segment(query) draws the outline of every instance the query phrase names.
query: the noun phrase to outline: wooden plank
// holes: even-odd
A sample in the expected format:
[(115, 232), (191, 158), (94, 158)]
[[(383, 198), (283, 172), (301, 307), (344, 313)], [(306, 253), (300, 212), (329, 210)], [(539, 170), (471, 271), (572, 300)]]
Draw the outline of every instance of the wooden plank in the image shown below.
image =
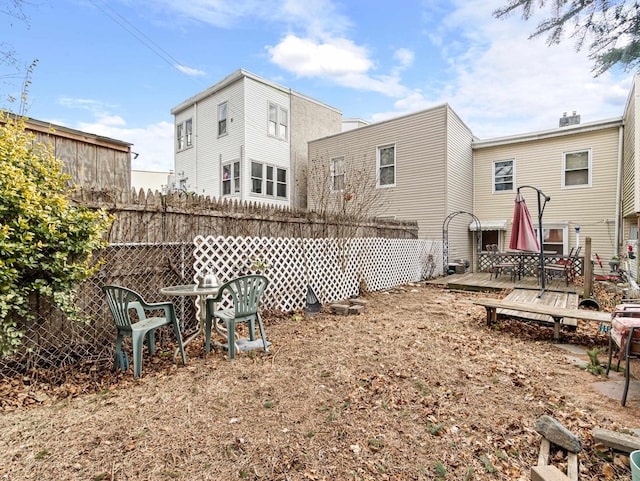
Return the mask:
[(595, 442), (603, 444), (618, 451), (630, 453), (635, 450), (640, 450), (640, 437), (599, 428), (593, 428), (592, 433)]
[(531, 481), (567, 481), (570, 479), (556, 467), (552, 465), (548, 465), (546, 466), (536, 466), (531, 469)]
[(526, 303), (516, 303), (496, 299), (484, 298), (480, 298), (473, 301), (474, 304), (480, 305), (496, 309), (502, 308), (517, 311), (531, 312), (564, 319), (569, 318), (601, 322), (610, 322), (610, 314), (602, 312), (576, 309), (563, 308), (538, 304)]
[[(540, 291), (528, 289), (516, 289), (503, 299), (504, 301), (520, 303), (527, 303), (552, 306), (552, 307), (571, 308), (578, 309), (579, 296), (575, 293), (561, 292), (546, 292), (542, 297), (538, 297)], [(529, 312), (524, 312), (520, 310), (515, 310), (499, 309), (497, 313), (505, 316), (531, 320), (542, 323), (554, 323), (553, 319), (550, 319), (548, 315), (544, 314)], [(569, 318), (562, 320), (563, 325), (577, 326), (577, 320)]]
[(578, 454), (571, 452), (567, 452), (567, 477), (573, 481), (578, 481)]
[(538, 466), (544, 466), (549, 464), (550, 446), (551, 442), (544, 437), (541, 441), (539, 454), (538, 459)]

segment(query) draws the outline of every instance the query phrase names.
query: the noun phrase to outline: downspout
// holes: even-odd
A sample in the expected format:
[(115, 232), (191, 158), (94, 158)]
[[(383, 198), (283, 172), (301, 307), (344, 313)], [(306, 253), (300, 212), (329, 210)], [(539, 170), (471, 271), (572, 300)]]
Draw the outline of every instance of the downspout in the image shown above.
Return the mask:
[(616, 202), (615, 225), (615, 234), (614, 255), (619, 255), (621, 221), (622, 213), (622, 189), (623, 187), (622, 182), (623, 160), (623, 143), (624, 133), (623, 131), (624, 127), (620, 125), (619, 130), (618, 153), (618, 162), (616, 184)]
[(195, 128), (192, 123), (192, 136), (194, 134), (193, 145), (194, 151), (195, 167), (194, 165), (196, 175), (195, 176), (196, 187), (194, 189), (195, 192), (198, 192), (199, 173), (198, 172), (198, 146), (197, 135), (193, 133), (194, 129), (197, 133), (199, 127), (198, 116), (198, 103), (197, 100), (194, 104), (194, 115), (193, 117), (195, 121)]

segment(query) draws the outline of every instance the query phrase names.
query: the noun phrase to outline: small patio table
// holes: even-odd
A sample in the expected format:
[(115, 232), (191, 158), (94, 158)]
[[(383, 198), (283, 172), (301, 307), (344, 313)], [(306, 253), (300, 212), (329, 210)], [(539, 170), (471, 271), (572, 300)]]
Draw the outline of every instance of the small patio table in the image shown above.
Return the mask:
[[(190, 284), (186, 285), (169, 286), (160, 289), (160, 294), (171, 296), (197, 296), (197, 300), (200, 308), (198, 311), (198, 330), (182, 343), (185, 349), (188, 344), (197, 337), (204, 334), (204, 328), (206, 309), (206, 298), (209, 296), (217, 296), (220, 286), (201, 287), (197, 284)], [(226, 335), (218, 330), (216, 325), (216, 329), (220, 335), (226, 338)], [(178, 353), (178, 349), (174, 354), (174, 363)]]

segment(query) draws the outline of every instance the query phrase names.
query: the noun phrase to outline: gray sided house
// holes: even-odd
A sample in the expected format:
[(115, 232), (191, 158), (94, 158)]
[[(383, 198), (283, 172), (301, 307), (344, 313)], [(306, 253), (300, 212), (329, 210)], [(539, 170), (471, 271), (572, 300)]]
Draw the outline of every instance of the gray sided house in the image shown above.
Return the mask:
[[(475, 140), (473, 144), (474, 162), (473, 208), (483, 227), (483, 251), (487, 244), (497, 243), (501, 250), (508, 250), (517, 188), (528, 185), (539, 189), (551, 199), (544, 207), (542, 218), (544, 251), (567, 255), (579, 244), (584, 247), (584, 237), (592, 238), (592, 251), (607, 260), (616, 253), (619, 241), (617, 232), (620, 209), (616, 194), (619, 190), (623, 122), (621, 117), (607, 120), (566, 126), (543, 131), (486, 140)], [(534, 226), (538, 230), (538, 192), (525, 186), (521, 191), (531, 215)]]
[[(442, 239), (443, 220), (450, 214), (459, 211), (473, 213), (473, 192), (472, 133), (451, 108), (446, 104), (419, 112), (364, 126), (309, 142), (309, 163), (323, 166), (313, 173), (310, 166), (309, 185), (309, 209), (320, 210), (327, 197), (332, 197), (339, 204), (345, 193), (351, 202), (357, 202), (360, 197), (376, 196), (376, 202), (369, 211), (373, 216), (418, 221), (420, 239)], [(473, 259), (473, 236), (468, 227), (471, 216), (459, 215), (449, 225), (449, 258)], [(318, 183), (322, 184), (325, 188), (318, 188)]]
[(25, 128), (35, 134), (37, 142), (51, 144), (55, 158), (63, 162), (63, 172), (70, 174), (73, 183), (82, 188), (100, 190), (114, 190), (118, 192), (128, 192), (131, 188), (131, 144), (123, 141), (80, 131), (34, 119), (26, 119)]
[(306, 207), (306, 179), (307, 141), (341, 131), (342, 114), (339, 110), (240, 69), (219, 82), (183, 102), (171, 110), (175, 120), (175, 166), (176, 184), (179, 189), (212, 197), (302, 208)]

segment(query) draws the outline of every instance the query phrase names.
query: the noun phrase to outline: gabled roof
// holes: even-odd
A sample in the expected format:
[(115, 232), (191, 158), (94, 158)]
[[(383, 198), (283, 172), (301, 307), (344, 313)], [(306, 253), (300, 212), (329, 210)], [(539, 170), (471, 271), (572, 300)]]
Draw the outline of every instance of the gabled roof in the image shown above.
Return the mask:
[(483, 140), (475, 139), (472, 143), (472, 149), (477, 149), (509, 144), (519, 143), (539, 140), (593, 131), (619, 127), (623, 125), (623, 117), (616, 117), (616, 118), (568, 126), (547, 130)]

